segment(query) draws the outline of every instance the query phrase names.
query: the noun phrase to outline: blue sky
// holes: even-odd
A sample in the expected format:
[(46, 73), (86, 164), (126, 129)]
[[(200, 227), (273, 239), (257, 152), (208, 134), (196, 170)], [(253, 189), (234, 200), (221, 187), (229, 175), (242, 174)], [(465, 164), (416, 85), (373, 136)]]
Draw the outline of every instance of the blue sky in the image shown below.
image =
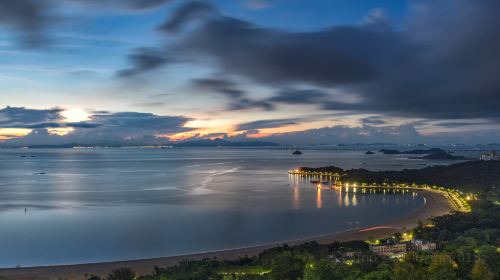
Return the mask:
[[(495, 48), (498, 40), (492, 37), (498, 29), (496, 4), (486, 0), (473, 2), (449, 0), (434, 5), (432, 1), (264, 0), (216, 0), (212, 1), (138, 0), (117, 1), (71, 0), (41, 2), (37, 0), (0, 0), (0, 108), (0, 139), (7, 143), (89, 141), (94, 133), (108, 134), (109, 141), (128, 139), (182, 140), (220, 136), (238, 140), (261, 138), (290, 143), (304, 139), (304, 133), (311, 136), (306, 144), (325, 144), (345, 142), (495, 142), (499, 116), (494, 112), (497, 105), (500, 86), (494, 78), (494, 66), (485, 65), (485, 61), (497, 61), (500, 56)], [(149, 114), (161, 120), (168, 120), (163, 127), (136, 126), (133, 131), (109, 120), (123, 112)], [(12, 116), (21, 112), (12, 108), (24, 109), (23, 115), (38, 114), (54, 108), (60, 109), (60, 116), (47, 126), (45, 117), (27, 123)], [(132, 115), (150, 123), (150, 116), (129, 114), (126, 123), (130, 124)], [(451, 15), (443, 16), (445, 11), (456, 11)], [(486, 40), (492, 47), (484, 47)], [(463, 26), (462, 22), (475, 22)]]

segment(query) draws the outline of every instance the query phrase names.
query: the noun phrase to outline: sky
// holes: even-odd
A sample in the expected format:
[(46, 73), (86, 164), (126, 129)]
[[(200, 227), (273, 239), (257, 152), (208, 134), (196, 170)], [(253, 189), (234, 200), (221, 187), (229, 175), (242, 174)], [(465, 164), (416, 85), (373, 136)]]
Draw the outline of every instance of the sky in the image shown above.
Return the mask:
[(389, 142), (394, 143), (499, 143), (500, 129), (500, 2), (495, 0), (385, 0), (354, 1), (350, 0), (217, 0), (207, 1), (171, 0), (0, 0), (0, 145), (73, 144), (157, 144), (187, 140), (223, 138), (229, 141), (262, 140), (294, 145)]

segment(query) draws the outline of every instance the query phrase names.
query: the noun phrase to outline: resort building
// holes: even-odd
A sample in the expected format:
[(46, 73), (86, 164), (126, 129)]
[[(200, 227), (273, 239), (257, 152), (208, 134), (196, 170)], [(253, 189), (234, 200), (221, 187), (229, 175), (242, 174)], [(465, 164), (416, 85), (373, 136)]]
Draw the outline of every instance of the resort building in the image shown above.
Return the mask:
[(417, 239), (412, 239), (410, 245), (412, 250), (417, 251), (432, 251), (436, 250), (436, 243), (432, 242), (428, 242)]
[(405, 243), (399, 243), (395, 244), (377, 245), (370, 245), (370, 250), (376, 254), (379, 255), (385, 256), (402, 254), (406, 253), (407, 249), (407, 244)]
[(480, 156), (480, 160), (488, 161), (492, 160), (496, 161), (500, 161), (500, 156), (498, 155), (497, 154), (495, 150), (493, 150), (488, 153), (484, 154)]
[(376, 245), (372, 244), (369, 246), (371, 251), (378, 255), (385, 256), (400, 256), (404, 255), (408, 251), (432, 251), (436, 250), (436, 243), (432, 242), (429, 242), (417, 239), (412, 239), (410, 242), (406, 242), (391, 244)]

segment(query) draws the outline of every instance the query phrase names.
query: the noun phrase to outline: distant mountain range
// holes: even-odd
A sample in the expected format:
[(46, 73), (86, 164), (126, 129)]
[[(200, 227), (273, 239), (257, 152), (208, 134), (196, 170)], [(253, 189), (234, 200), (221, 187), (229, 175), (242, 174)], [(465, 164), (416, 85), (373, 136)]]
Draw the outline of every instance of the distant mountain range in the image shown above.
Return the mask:
[(271, 142), (261, 141), (246, 141), (238, 142), (228, 141), (221, 139), (216, 139), (212, 140), (208, 139), (204, 139), (202, 140), (197, 140), (189, 141), (178, 143), (173, 144), (172, 146), (177, 147), (264, 147), (279, 146), (279, 144)]
[(446, 151), (442, 149), (438, 148), (431, 148), (431, 149), (403, 151), (384, 149), (379, 150), (381, 153), (389, 155), (396, 155), (400, 154), (407, 155), (425, 155), (422, 157), (415, 157), (413, 158), (422, 159), (445, 160), (465, 160), (468, 158), (461, 156), (455, 156), (450, 154)]
[[(28, 148), (64, 148), (87, 147), (128, 147), (163, 146), (169, 146), (182, 148), (187, 147), (272, 147), (279, 146), (279, 144), (271, 142), (261, 141), (228, 141), (221, 139), (216, 139), (212, 140), (208, 139), (204, 139), (202, 140), (195, 140), (180, 142), (171, 143), (167, 143), (159, 145), (135, 144), (113, 144), (109, 143), (91, 144), (93, 145), (88, 144), (70, 143), (65, 144), (47, 145), (31, 145), (25, 146)], [(11, 146), (13, 148), (17, 147)]]

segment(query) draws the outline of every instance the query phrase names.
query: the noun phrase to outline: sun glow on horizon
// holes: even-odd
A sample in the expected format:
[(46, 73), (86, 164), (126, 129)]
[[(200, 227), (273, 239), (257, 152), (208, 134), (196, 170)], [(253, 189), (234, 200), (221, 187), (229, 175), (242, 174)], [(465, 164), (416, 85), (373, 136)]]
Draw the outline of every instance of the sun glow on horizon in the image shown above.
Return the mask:
[(86, 110), (79, 108), (71, 108), (63, 111), (61, 114), (64, 118), (65, 123), (66, 122), (78, 122), (85, 121), (89, 120), (90, 115)]
[(50, 133), (48, 134), (62, 136), (66, 135), (71, 132), (74, 131), (74, 128), (68, 127), (64, 127), (60, 128), (49, 128), (46, 130)]
[(0, 141), (5, 140), (11, 139), (13, 138), (25, 136), (31, 132), (31, 129), (21, 128), (0, 128)]

